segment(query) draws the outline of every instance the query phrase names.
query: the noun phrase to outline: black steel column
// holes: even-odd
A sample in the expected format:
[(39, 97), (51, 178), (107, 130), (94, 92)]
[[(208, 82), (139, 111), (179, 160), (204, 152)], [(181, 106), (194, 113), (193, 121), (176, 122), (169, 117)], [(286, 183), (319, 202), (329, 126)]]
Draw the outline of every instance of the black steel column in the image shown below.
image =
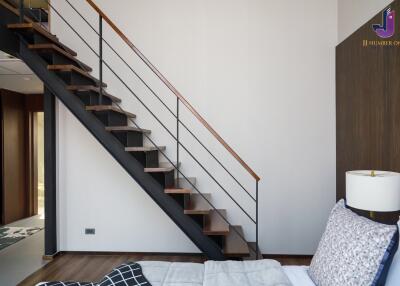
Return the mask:
[(259, 237), (258, 220), (258, 192), (258, 186), (259, 182), (257, 180), (256, 182), (256, 258), (258, 261), (259, 257)]
[(55, 96), (45, 87), (44, 98), (44, 129), (45, 169), (45, 256), (54, 256), (57, 252), (57, 220), (56, 197), (57, 188), (56, 187), (56, 125), (55, 102)]
[(20, 23), (23, 23), (24, 21), (24, 0), (19, 0), (19, 17)]
[(179, 143), (180, 145), (179, 136), (179, 98), (177, 98), (177, 131), (177, 147), (176, 145), (177, 151), (177, 163), (176, 161), (177, 167), (177, 180), (176, 187), (179, 188), (179, 159), (179, 150), (180, 148)]
[(100, 88), (99, 97), (99, 104), (102, 105), (103, 99), (103, 18), (100, 14), (99, 19), (99, 77), (100, 85), (99, 90)]

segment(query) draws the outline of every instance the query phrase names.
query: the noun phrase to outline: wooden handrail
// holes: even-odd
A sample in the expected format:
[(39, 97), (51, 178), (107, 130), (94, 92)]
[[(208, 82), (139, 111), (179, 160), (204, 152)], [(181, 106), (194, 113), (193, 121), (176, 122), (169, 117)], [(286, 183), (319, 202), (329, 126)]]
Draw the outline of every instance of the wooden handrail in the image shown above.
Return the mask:
[(86, 0), (91, 7), (98, 13), (123, 40), (141, 59), (156, 75), (175, 95), (205, 127), (226, 149), (230, 153), (250, 174), (256, 181), (260, 181), (260, 177), (250, 168), (248, 164), (241, 159), (241, 158), (226, 142), (210, 125), (195, 109), (183, 96), (161, 73), (142, 53), (115, 24), (92, 0)]

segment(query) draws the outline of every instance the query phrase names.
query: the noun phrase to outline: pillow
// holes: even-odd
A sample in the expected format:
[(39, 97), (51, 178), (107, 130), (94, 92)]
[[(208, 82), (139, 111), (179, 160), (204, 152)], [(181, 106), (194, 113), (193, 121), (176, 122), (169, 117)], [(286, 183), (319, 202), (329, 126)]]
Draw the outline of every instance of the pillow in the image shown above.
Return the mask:
[(319, 245), (316, 253), (312, 260), (309, 271), (309, 275), (316, 285), (321, 286), (371, 286), (384, 285), (387, 272), (390, 266), (391, 261), (398, 246), (398, 228), (394, 225), (386, 225), (371, 221), (354, 213), (345, 207), (344, 200), (340, 200), (335, 206), (330, 215), (327, 226)]
[[(390, 268), (386, 282), (386, 286), (396, 286), (400, 285), (400, 250), (399, 248), (394, 256), (393, 261)], [(398, 225), (400, 228), (400, 222), (399, 220)]]

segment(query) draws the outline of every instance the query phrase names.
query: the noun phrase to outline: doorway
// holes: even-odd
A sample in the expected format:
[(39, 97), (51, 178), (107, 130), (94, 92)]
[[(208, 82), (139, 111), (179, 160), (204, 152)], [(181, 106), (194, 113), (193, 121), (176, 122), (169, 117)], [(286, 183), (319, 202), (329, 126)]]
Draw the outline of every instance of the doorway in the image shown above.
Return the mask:
[(38, 214), (42, 220), (43, 218), (44, 220), (44, 208), (45, 204), (44, 203), (45, 198), (44, 191), (45, 193), (44, 170), (44, 112), (38, 112), (37, 115), (38, 121), (37, 119), (38, 140), (37, 145), (38, 161), (37, 170), (38, 168)]
[(1, 138), (0, 142), (1, 150), (1, 184), (0, 188), (1, 204), (0, 208), (1, 216), (1, 220), (0, 225), (10, 225), (24, 219), (31, 218), (31, 220), (23, 223), (25, 225), (31, 223), (33, 226), (44, 225), (44, 131), (43, 94), (25, 94), (3, 89), (0, 92)]

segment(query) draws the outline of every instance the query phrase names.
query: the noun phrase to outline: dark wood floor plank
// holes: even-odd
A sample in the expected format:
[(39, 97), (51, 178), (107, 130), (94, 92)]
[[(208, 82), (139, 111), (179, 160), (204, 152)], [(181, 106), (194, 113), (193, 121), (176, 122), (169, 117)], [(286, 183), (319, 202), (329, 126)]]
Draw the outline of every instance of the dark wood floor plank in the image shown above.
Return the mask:
[[(92, 281), (97, 282), (101, 279), (114, 268), (128, 261), (158, 261), (181, 262), (187, 262), (202, 263), (206, 260), (204, 256), (198, 255), (174, 255), (152, 254), (100, 254), (78, 253), (65, 253), (58, 256), (52, 261), (20, 283), (19, 286), (32, 286), (44, 281), (79, 281), (83, 282), (88, 281)], [(265, 256), (266, 258), (278, 260), (283, 265), (309, 265), (312, 257), (298, 256), (300, 257), (286, 256)]]
[(87, 281), (91, 282), (92, 281), (97, 282), (101, 279), (114, 268), (128, 261), (141, 261), (145, 260), (160, 261), (183, 262), (192, 262), (203, 263), (206, 259), (200, 255), (173, 255), (131, 254), (112, 254), (108, 255), (82, 254), (60, 254), (52, 261), (46, 265), (41, 269), (34, 273), (18, 285), (23, 286), (32, 286), (44, 281), (79, 281), (83, 282)]

